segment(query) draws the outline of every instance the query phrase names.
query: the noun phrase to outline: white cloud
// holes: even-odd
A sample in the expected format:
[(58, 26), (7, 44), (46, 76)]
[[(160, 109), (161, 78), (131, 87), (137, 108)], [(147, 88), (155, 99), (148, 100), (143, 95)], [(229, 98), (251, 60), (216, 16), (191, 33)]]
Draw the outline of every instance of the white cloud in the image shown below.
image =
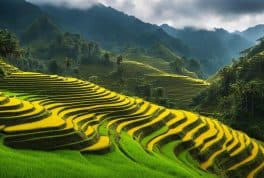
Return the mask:
[(230, 31), (243, 30), (250, 26), (252, 26), (263, 23), (264, 15), (264, 0), (27, 0), (33, 3), (47, 3), (62, 6), (85, 9), (90, 7), (94, 4), (98, 2), (125, 12), (130, 15), (133, 15), (146, 22), (158, 24), (167, 23), (177, 28), (182, 28), (186, 26), (193, 26), (197, 28), (204, 28), (208, 29), (219, 28), (224, 28)]
[(99, 2), (96, 0), (26, 0), (26, 1), (37, 4), (50, 4), (58, 6), (62, 6), (66, 7), (75, 8), (86, 9)]

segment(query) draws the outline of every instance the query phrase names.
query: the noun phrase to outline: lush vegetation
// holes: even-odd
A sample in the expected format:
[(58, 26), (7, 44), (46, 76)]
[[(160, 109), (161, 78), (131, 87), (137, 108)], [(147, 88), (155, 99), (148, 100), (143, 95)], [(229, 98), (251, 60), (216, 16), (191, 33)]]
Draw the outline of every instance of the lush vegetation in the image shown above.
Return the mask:
[[(33, 178), (37, 177), (41, 178), (52, 177), (115, 177), (119, 178), (128, 177), (134, 178), (135, 177), (162, 177), (167, 178), (176, 176), (180, 177), (178, 170), (181, 164), (170, 164), (170, 169), (166, 168), (168, 170), (162, 170), (161, 167), (155, 167), (155, 170), (151, 168), (156, 165), (161, 165), (168, 166), (167, 162), (154, 157), (147, 165), (138, 164), (127, 158), (121, 150), (116, 145), (111, 152), (103, 155), (99, 154), (81, 154), (77, 151), (61, 150), (51, 152), (23, 150), (13, 149), (0, 144), (1, 165), (0, 172), (1, 177), (9, 177), (24, 176), (29, 178)], [(122, 141), (130, 144), (134, 151), (145, 154), (141, 147), (139, 147), (135, 141), (122, 137)], [(209, 177), (208, 174), (203, 173), (204, 177)], [(180, 175), (184, 177), (184, 172)], [(169, 171), (173, 170), (173, 172)]]
[[(222, 69), (206, 81), (200, 79), (214, 72), (227, 63), (242, 49), (246, 47), (261, 34), (262, 25), (242, 32), (230, 33), (222, 29), (211, 31), (188, 28), (177, 30), (166, 25), (160, 26), (145, 23), (136, 18), (100, 4), (85, 10), (55, 6), (36, 6), (24, 0), (0, 0), (0, 152), (1, 160), (0, 177), (90, 177), (236, 177), (259, 178), (264, 176), (264, 130), (264, 122), (262, 118), (264, 111), (264, 38), (260, 38), (257, 45), (243, 51), (239, 60), (233, 60), (233, 64)], [(185, 111), (192, 107), (201, 114)], [(215, 116), (217, 120), (208, 116)], [(247, 135), (258, 139), (253, 139)]]
[[(0, 147), (0, 150), (4, 150), (9, 154), (3, 155), (3, 163), (11, 164), (14, 159), (9, 159), (16, 155), (22, 161), (29, 161), (22, 167), (27, 168), (31, 166), (32, 155), (40, 155), (38, 151), (27, 151), (17, 152), (6, 147), (6, 146), (18, 149), (49, 150), (77, 150), (51, 153), (44, 153), (48, 162), (58, 158), (62, 165), (56, 164), (56, 168), (62, 170), (70, 164), (69, 159), (73, 159), (76, 164), (68, 174), (73, 175), (75, 170), (86, 171), (91, 169), (83, 166), (93, 163), (97, 170), (103, 172), (84, 173), (89, 175), (100, 176), (106, 173), (112, 174), (111, 169), (112, 165), (108, 161), (103, 162), (100, 155), (123, 163), (114, 169), (120, 168), (120, 176), (124, 176), (133, 168), (140, 170), (130, 175), (142, 176), (167, 177), (171, 176), (182, 177), (215, 177), (206, 171), (222, 176), (237, 177), (245, 176), (250, 177), (261, 177), (263, 165), (263, 145), (243, 133), (232, 129), (216, 120), (182, 110), (168, 109), (138, 98), (125, 96), (108, 90), (92, 83), (74, 78), (65, 78), (61, 76), (21, 71), (1, 61), (0, 66), (10, 74), (1, 80), (0, 90), (5, 92), (0, 94), (0, 123), (3, 137), (2, 141), (5, 146)], [(34, 176), (40, 167), (33, 164), (34, 171), (29, 173), (22, 170), (15, 170), (28, 176)], [(64, 171), (54, 173), (49, 171), (42, 175), (65, 176)], [(7, 166), (0, 172), (7, 176), (12, 175), (7, 173), (12, 169)], [(164, 91), (157, 89), (156, 94), (162, 96)], [(90, 156), (96, 152), (99, 156)], [(51, 166), (43, 166), (50, 170)], [(86, 156), (81, 156), (77, 151)], [(122, 61), (120, 56), (118, 62)], [(26, 152), (30, 156), (25, 156)]]
[(217, 116), (222, 118), (222, 120), (233, 127), (246, 132), (257, 139), (264, 140), (264, 133), (263, 129), (264, 123), (263, 119), (264, 109), (263, 105), (264, 101), (264, 56), (263, 49), (264, 42), (261, 38), (259, 44), (245, 51), (243, 57), (236, 61), (235, 60), (231, 66), (228, 66), (219, 71), (218, 74), (211, 79), (212, 83), (210, 87), (194, 99), (194, 101), (200, 111), (205, 111), (218, 114)]
[(191, 28), (179, 29), (175, 29), (167, 25), (162, 25), (163, 30), (172, 36), (180, 39), (192, 49), (190, 55), (198, 59), (201, 64), (203, 72), (208, 75), (212, 75), (216, 72), (221, 68), (231, 63), (232, 58), (238, 57), (240, 52), (246, 48), (247, 48), (255, 43), (255, 41), (248, 41), (243, 34), (231, 33), (223, 29), (219, 29), (209, 30)]
[(0, 30), (0, 47), (1, 45), (0, 52), (0, 56), (4, 57), (15, 56), (13, 57), (18, 57), (21, 53), (20, 46), (19, 48), (19, 43), (15, 35), (11, 33), (6, 30)]
[[(188, 56), (189, 50), (187, 46), (181, 41), (170, 36), (157, 26), (145, 23), (133, 17), (128, 16), (111, 8), (108, 8), (102, 5), (95, 6), (84, 11), (76, 9), (69, 9), (47, 6), (40, 9), (36, 6), (22, 0), (18, 0), (10, 2), (1, 1), (1, 16), (3, 24), (0, 28), (6, 28), (11, 31), (16, 33), (21, 41), (22, 46), (25, 46), (34, 58), (41, 59), (59, 58), (58, 54), (77, 60), (83, 55), (87, 58), (86, 52), (81, 52), (82, 48), (79, 47), (79, 43), (85, 39), (95, 41), (96, 43), (89, 41), (96, 48), (100, 46), (119, 55), (119, 53), (126, 56), (130, 56), (129, 49), (140, 49), (141, 53), (134, 53), (133, 57), (129, 57), (130, 60), (139, 59), (143, 56), (150, 58), (154, 61), (161, 59), (168, 62), (177, 62), (178, 67), (173, 67), (170, 72), (196, 77), (202, 77), (201, 69), (192, 71), (193, 67), (189, 67), (189, 61), (180, 56)], [(72, 35), (77, 33), (79, 37), (70, 36), (71, 40), (63, 37), (65, 32)], [(17, 12), (12, 14), (12, 19), (18, 19), (16, 23), (18, 27), (13, 27), (13, 22), (9, 17), (12, 12)], [(17, 9), (19, 7), (22, 9), (26, 9), (29, 14), (21, 15), (21, 11)], [(68, 42), (67, 46), (64, 44), (59, 44), (63, 38)], [(60, 40), (60, 42), (54, 42), (54, 39)], [(60, 49), (67, 47), (68, 51)], [(82, 38), (79, 41), (75, 38)], [(82, 15), (82, 19), (78, 18)], [(140, 62), (144, 62), (143, 58)], [(92, 14), (97, 14), (96, 16)], [(104, 23), (99, 23), (103, 21)]]
[[(117, 64), (119, 56), (101, 49), (96, 43), (85, 40), (78, 34), (64, 33), (46, 16), (41, 16), (32, 23), (22, 35), (22, 47), (20, 47), (18, 40), (13, 33), (3, 30), (13, 39), (16, 49), (8, 56), (2, 55), (12, 64), (26, 71), (35, 71), (69, 76), (73, 76), (93, 81), (113, 90), (130, 95), (135, 95), (146, 98), (150, 101), (169, 107), (185, 107), (190, 104), (191, 98), (206, 86), (203, 81), (195, 80), (187, 77), (171, 74), (177, 73), (193, 77), (202, 76), (200, 69), (199, 63), (192, 59), (184, 59), (177, 56), (171, 51), (162, 45), (158, 45), (151, 49), (152, 56), (146, 51), (128, 47), (122, 55), (122, 65)], [(164, 94), (162, 96), (156, 95), (155, 90), (160, 87)], [(15, 51), (20, 51), (19, 56), (14, 55)], [(166, 60), (159, 58), (159, 56), (166, 56)], [(173, 86), (180, 85), (176, 90)], [(157, 82), (162, 79), (167, 82)], [(0, 38), (5, 39), (4, 34)], [(195, 71), (191, 73), (188, 69)], [(45, 29), (45, 36), (41, 35), (43, 34)], [(192, 90), (193, 86), (197, 90)], [(142, 61), (140, 62), (132, 62), (134, 61)]]
[[(160, 43), (164, 44), (166, 47), (171, 49), (175, 52), (182, 54), (187, 54), (189, 48), (183, 44), (183, 42), (177, 39), (173, 38), (167, 34), (158, 26), (145, 23), (138, 19), (132, 16), (127, 15), (110, 7), (107, 7), (101, 4), (99, 4), (85, 10), (75, 9), (77, 8), (69, 9), (61, 7), (47, 6), (42, 6), (41, 9), (52, 17), (53, 17), (54, 21), (68, 31), (74, 33), (78, 33), (87, 38), (95, 41), (99, 43), (103, 48), (110, 49), (116, 52), (119, 52), (128, 47), (138, 47), (148, 49), (154, 45)], [(83, 18), (78, 18), (81, 16)]]
[(1, 0), (0, 3), (0, 22), (1, 20), (0, 28), (3, 29), (8, 29), (8, 30), (13, 32), (20, 36), (25, 30), (33, 21), (35, 19), (39, 17), (44, 14), (38, 7), (24, 0), (11, 0), (5, 1), (7, 0)]
[[(70, 170), (57, 172), (49, 171), (45, 172), (42, 176), (66, 176), (66, 174), (78, 176), (84, 171), (84, 175), (88, 175), (97, 177), (107, 174), (119, 177), (125, 176), (133, 168), (139, 170), (129, 175), (138, 176), (140, 171), (144, 171), (143, 175), (158, 177), (215, 177), (209, 171), (221, 176), (238, 177), (244, 176), (255, 177), (262, 175), (263, 159), (263, 145), (243, 133), (232, 129), (216, 120), (182, 110), (168, 109), (138, 98), (125, 96), (108, 90), (92, 83), (74, 78), (66, 78), (55, 75), (48, 75), (30, 72), (24, 72), (1, 61), (0, 66), (10, 74), (1, 80), (0, 90), (5, 92), (0, 94), (0, 121), (3, 144), (0, 149), (6, 152), (0, 161), (8, 166), (1, 167), (1, 176), (10, 177), (23, 173), (26, 177), (34, 177), (41, 166), (49, 170), (55, 167), (60, 170), (67, 168), (72, 164), (76, 164)], [(18, 160), (27, 162), (22, 167), (26, 169), (15, 169), (9, 174), (10, 166), (16, 160), (15, 166), (19, 164)], [(13, 149), (54, 150), (76, 150), (74, 151), (57, 151), (48, 153), (36, 151), (17, 151)], [(36, 160), (46, 160), (41, 164), (35, 164), (35, 157), (41, 154), (45, 155)], [(55, 166), (49, 164), (44, 167), (44, 163), (53, 161), (62, 163)], [(157, 89), (157, 95), (163, 96), (163, 90)], [(116, 168), (109, 161), (120, 163)], [(27, 172), (32, 163), (33, 171)], [(81, 172), (74, 173), (77, 169)], [(120, 56), (119, 62), (123, 61)], [(119, 173), (114, 172), (119, 169)], [(89, 172), (94, 169), (93, 173)]]

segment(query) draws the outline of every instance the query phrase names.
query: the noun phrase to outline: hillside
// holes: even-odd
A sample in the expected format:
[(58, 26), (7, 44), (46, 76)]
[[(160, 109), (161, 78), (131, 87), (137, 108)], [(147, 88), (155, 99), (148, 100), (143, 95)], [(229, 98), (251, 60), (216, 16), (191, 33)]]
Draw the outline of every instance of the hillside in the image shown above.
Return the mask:
[(263, 119), (264, 109), (263, 107), (264, 97), (263, 93), (264, 89), (264, 42), (262, 38), (258, 44), (244, 51), (244, 56), (233, 62), (232, 66), (227, 66), (218, 72), (212, 79), (212, 84), (204, 91), (196, 97), (195, 102), (199, 111), (208, 112), (212, 114), (216, 113), (221, 120), (230, 125), (236, 128), (244, 131), (253, 137), (264, 141), (264, 135), (263, 129), (264, 124)]
[[(187, 71), (195, 72), (198, 77), (205, 77), (203, 73), (209, 75), (213, 74), (220, 68), (231, 63), (231, 59), (238, 56), (240, 51), (248, 47), (254, 43), (254, 39), (259, 38), (263, 31), (261, 25), (253, 27), (241, 32), (230, 33), (223, 29), (217, 29), (214, 31), (202, 30), (198, 30), (191, 28), (180, 30), (175, 29), (166, 25), (159, 26), (152, 24), (146, 23), (135, 17), (131, 16), (112, 8), (99, 4), (85, 10), (60, 7), (35, 5), (25, 0), (9, 0), (11, 1), (0, 0), (0, 28), (9, 30), (16, 33), (22, 41), (23, 46), (28, 47), (27, 38), (31, 41), (35, 39), (34, 35), (43, 34), (42, 39), (49, 39), (46, 41), (52, 41), (54, 36), (52, 30), (58, 29), (64, 33), (67, 32), (80, 35), (87, 40), (97, 42), (102, 48), (115, 53), (124, 53), (126, 56), (126, 49), (131, 48), (136, 48), (143, 49), (145, 52), (129, 59), (131, 60), (138, 59), (143, 55), (153, 60), (157, 60), (161, 59), (165, 61), (176, 61), (184, 71), (174, 70), (173, 73), (194, 76)], [(49, 56), (45, 54), (48, 47), (45, 40), (43, 42), (35, 43), (31, 45), (34, 54), (39, 54), (34, 58), (53, 58), (53, 56)], [(42, 29), (41, 17), (47, 17), (49, 25), (53, 24), (53, 28), (46, 28), (50, 35), (43, 33), (46, 26)], [(196, 61), (197, 64), (201, 64), (200, 70), (194, 71), (192, 67), (188, 66), (189, 60)], [(140, 62), (144, 63), (144, 58)], [(185, 57), (190, 59), (186, 61)]]
[(20, 40), (21, 38), (21, 46), (27, 50), (30, 56), (26, 56), (42, 60), (55, 59), (59, 61), (63, 61), (67, 58), (72, 60), (72, 63), (90, 63), (95, 62), (99, 63), (102, 56), (102, 51), (98, 45), (99, 44), (86, 40), (78, 34), (69, 33), (67, 32), (63, 32), (59, 26), (52, 21), (48, 16), (41, 16), (35, 19), (26, 29), (21, 35)]
[(129, 16), (121, 12), (110, 7), (107, 7), (101, 4), (99, 4), (85, 10), (66, 8), (62, 7), (48, 6), (41, 6), (41, 9), (52, 17), (53, 20), (63, 28), (63, 30), (68, 31), (74, 33), (78, 33), (90, 40), (97, 42), (101, 46), (106, 49), (111, 50), (117, 52), (122, 50), (127, 47), (135, 47), (150, 48), (157, 43), (161, 43), (165, 45), (165, 46), (182, 55), (189, 53), (188, 47), (183, 44), (179, 39), (174, 38), (170, 36), (166, 33), (158, 26), (147, 23), (145, 23), (138, 19), (132, 16)]
[[(99, 84), (114, 91), (123, 93), (127, 95), (134, 96), (139, 96), (144, 98), (150, 101), (161, 104), (168, 107), (177, 108), (184, 108), (189, 106), (192, 102), (192, 98), (198, 94), (198, 93), (207, 88), (209, 84), (203, 80), (197, 79), (190, 77), (182, 75), (173, 74), (147, 64), (148, 63), (152, 64), (153, 60), (148, 60), (145, 58), (141, 58), (137, 61), (144, 59), (144, 63), (138, 62), (136, 61), (126, 60), (122, 63), (123, 73), (117, 76), (112, 74), (117, 70), (117, 66), (115, 65), (111, 67), (94, 64), (84, 65), (80, 66), (80, 77), (89, 80), (90, 77), (95, 76), (97, 77), (97, 81), (93, 81)], [(158, 97), (153, 90), (155, 90), (158, 88), (162, 88), (165, 94), (161, 97)], [(165, 68), (170, 66), (167, 63), (163, 64), (164, 60), (159, 60), (163, 62), (156, 67), (163, 66)], [(163, 100), (162, 104), (159, 100)], [(119, 81), (122, 79), (122, 82)], [(140, 91), (137, 90), (140, 88)]]
[(31, 24), (33, 20), (45, 14), (40, 10), (40, 8), (32, 4), (27, 2), (24, 0), (0, 0), (0, 19), (1, 25), (0, 23), (0, 28), (4, 29), (8, 29), (13, 32), (17, 33), (19, 35)]
[[(72, 58), (76, 64), (81, 61), (82, 56), (87, 57), (86, 52), (79, 50), (84, 48), (87, 49), (87, 44), (81, 44), (85, 41), (95, 44), (96, 48), (100, 47), (117, 54), (123, 54), (127, 56), (127, 48), (137, 48), (144, 49), (145, 52), (135, 57), (138, 59), (143, 55), (153, 60), (153, 61), (161, 59), (168, 62), (176, 61), (179, 69), (170, 71), (174, 73), (191, 76), (195, 76), (203, 77), (200, 67), (197, 71), (193, 71), (189, 64), (187, 59), (180, 57), (183, 55), (189, 55), (189, 48), (179, 40), (172, 37), (167, 34), (158, 26), (142, 22), (134, 17), (127, 15), (112, 8), (101, 5), (96, 5), (89, 9), (85, 10), (62, 8), (50, 6), (41, 7), (41, 9), (27, 1), (23, 0), (12, 0), (10, 1), (1, 1), (1, 9), (0, 18), (2, 18), (0, 29), (5, 28), (17, 35), (21, 42), (22, 47), (26, 49), (26, 53), (31, 55), (33, 59), (55, 59)], [(22, 9), (29, 13), (21, 15)], [(64, 35), (65, 33), (73, 35), (69, 38)], [(97, 60), (101, 57), (96, 56)], [(108, 23), (100, 23), (103, 21)], [(92, 62), (95, 62), (94, 57)], [(142, 58), (142, 63), (145, 63)], [(61, 41), (65, 43), (60, 44)], [(133, 60), (133, 58), (128, 59)]]
[(255, 43), (260, 37), (264, 36), (264, 25), (262, 24), (258, 24), (260, 25), (257, 25), (253, 27), (251, 27), (243, 31), (239, 32), (236, 32), (241, 35), (248, 40), (253, 42)]
[(254, 44), (254, 41), (250, 41), (246, 39), (247, 33), (245, 36), (235, 33), (230, 33), (223, 29), (216, 29), (212, 31), (192, 28), (176, 29), (165, 24), (161, 26), (163, 30), (172, 36), (181, 40), (191, 48), (192, 54), (195, 58), (199, 59), (205, 73), (211, 75), (218, 71), (218, 70), (226, 65), (230, 64), (232, 62), (232, 58), (238, 57), (241, 51), (249, 47)]
[(36, 42), (43, 43), (48, 43), (48, 42), (58, 38), (58, 36), (62, 35), (62, 31), (50, 20), (48, 16), (41, 16), (38, 18), (34, 19), (34, 20), (31, 25), (28, 26), (26, 30), (22, 33), (22, 35), (21, 39), (22, 43), (28, 44)]
[[(23, 0), (13, 0), (9, 2), (1, 1), (3, 10), (0, 15), (3, 19), (2, 23), (3, 27), (8, 29), (16, 33), (20, 39), (22, 46), (29, 49), (33, 58), (38, 59), (53, 59), (69, 57), (79, 61), (79, 55), (72, 55), (79, 49), (74, 46), (79, 44), (67, 44), (61, 48), (66, 47), (64, 51), (49, 53), (53, 46), (52, 42), (57, 39), (60, 39), (63, 33), (68, 32), (80, 35), (80, 37), (89, 41), (93, 41), (98, 42), (99, 46), (115, 53), (119, 53), (129, 57), (128, 60), (134, 60), (145, 63), (145, 60), (140, 58), (151, 58), (155, 67), (164, 69), (162, 64), (158, 61), (161, 59), (165, 62), (174, 63), (177, 65), (173, 69), (169, 66), (170, 72), (188, 76), (204, 78), (202, 70), (206, 69), (200, 67), (200, 62), (196, 58), (201, 56), (193, 54), (193, 50), (186, 46), (184, 41), (169, 35), (156, 25), (145, 23), (134, 17), (127, 15), (112, 8), (101, 5), (97, 5), (87, 10), (71, 9), (61, 7), (45, 6), (38, 7), (30, 3)], [(143, 49), (144, 52), (138, 53), (138, 56), (134, 53), (132, 58), (127, 51), (131, 48), (136, 48)], [(181, 56), (192, 56), (194, 60), (199, 67), (194, 70), (188, 59)], [(67, 51), (74, 51), (68, 56), (63, 54), (61, 55), (55, 54)], [(20, 9), (25, 9), (30, 14), (20, 15)], [(16, 24), (16, 27), (12, 27), (12, 24)], [(213, 64), (218, 63), (213, 60)], [(215, 66), (218, 70), (219, 65)], [(15, 22), (11, 19), (17, 19)], [(103, 21), (108, 23), (99, 23)], [(9, 17), (11, 12), (12, 18)], [(71, 39), (67, 41), (73, 41)]]
[[(66, 76), (74, 76), (86, 80), (97, 79), (93, 81), (114, 91), (124, 93), (131, 96), (140, 96), (145, 98), (150, 101), (172, 108), (183, 107), (187, 107), (191, 102), (193, 97), (209, 85), (202, 80), (198, 80), (196, 74), (184, 68), (182, 63), (178, 65), (171, 61), (166, 61), (162, 59), (137, 54), (138, 58), (132, 55), (132, 49), (123, 56), (123, 62), (118, 66), (116, 60), (120, 57), (115, 54), (103, 50), (95, 43), (82, 39), (80, 35), (60, 32), (56, 26), (45, 16), (37, 19), (24, 34), (32, 34), (25, 38), (23, 42), (27, 41), (24, 49), (20, 47), (17, 38), (11, 33), (5, 30), (0, 30), (0, 43), (6, 46), (12, 46), (16, 47), (7, 53), (4, 49), (0, 51), (2, 55), (7, 57), (7, 61), (25, 71), (31, 71), (48, 73), (53, 74), (58, 74)], [(173, 68), (177, 68), (182, 75), (178, 75), (174, 74)], [(45, 35), (41, 35), (41, 29), (48, 29)], [(181, 62), (181, 59), (176, 56), (171, 56)], [(162, 78), (165, 81), (159, 82)]]
[[(182, 110), (173, 110), (162, 107), (135, 97), (128, 97), (108, 90), (92, 83), (74, 78), (66, 78), (55, 75), (47, 75), (39, 73), (23, 72), (1, 61), (1, 68), (10, 74), (1, 79), (0, 88), (2, 92), (0, 98), (0, 118), (2, 141), (1, 148), (1, 161), (0, 175), (5, 177), (21, 175), (28, 177), (33, 177), (39, 174), (38, 170), (45, 168), (45, 172), (40, 177), (86, 175), (98, 177), (103, 176), (110, 176), (121, 177), (128, 176), (137, 177), (215, 177), (206, 171), (214, 172), (220, 176), (237, 177), (263, 177), (264, 169), (264, 149), (262, 144), (243, 133), (232, 129), (216, 120)], [(35, 163), (44, 160), (45, 165)], [(35, 151), (20, 150), (18, 149), (32, 149)], [(70, 151), (60, 151), (65, 149)]]
[[(165, 33), (159, 26), (143, 22), (135, 17), (125, 14), (110, 7), (107, 7), (101, 4), (97, 4), (85, 10), (81, 9), (50, 6), (40, 6), (43, 11), (48, 14), (53, 21), (60, 26), (61, 26), (64, 31), (68, 31), (72, 33), (77, 33), (89, 40), (97, 42), (102, 48), (115, 53), (121, 53), (127, 56), (130, 49), (137, 49), (141, 50), (140, 53), (133, 53), (133, 57), (129, 58), (132, 61), (134, 57), (139, 58), (143, 55), (150, 58), (154, 61), (160, 59), (172, 62), (181, 60), (182, 62), (177, 64), (185, 72), (173, 71), (173, 73), (187, 75), (191, 74), (187, 71), (192, 68), (188, 69), (187, 60), (181, 56), (190, 56), (191, 50), (190, 52), (189, 47), (184, 44), (184, 42)], [(197, 73), (202, 73), (200, 69), (199, 71), (191, 71)], [(143, 58), (140, 62), (144, 63)]]

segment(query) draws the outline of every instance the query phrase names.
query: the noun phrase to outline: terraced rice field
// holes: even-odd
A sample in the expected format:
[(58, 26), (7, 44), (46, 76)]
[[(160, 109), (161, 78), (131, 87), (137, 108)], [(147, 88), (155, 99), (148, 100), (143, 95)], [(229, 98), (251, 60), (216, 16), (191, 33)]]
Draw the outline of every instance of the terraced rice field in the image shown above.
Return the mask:
[[(55, 75), (47, 75), (38, 73), (24, 72), (0, 62), (1, 66), (9, 71), (10, 75), (1, 80), (0, 85), (0, 127), (4, 145), (17, 149), (50, 150), (77, 150), (84, 154), (98, 153), (102, 154), (112, 152), (116, 145), (128, 160), (142, 164), (148, 164), (155, 159), (170, 165), (180, 165), (179, 169), (186, 172), (191, 177), (201, 177), (208, 176), (207, 171), (223, 176), (234, 177), (264, 177), (264, 147), (258, 142), (239, 131), (234, 130), (214, 119), (205, 117), (182, 110), (171, 110), (137, 98), (128, 97), (108, 90), (89, 82), (73, 78), (66, 78)], [(172, 175), (176, 175), (172, 167), (165, 166)], [(197, 161), (199, 168), (195, 167), (193, 159)], [(11, 91), (14, 96), (9, 96)], [(132, 146), (133, 141), (136, 145)], [(135, 152), (136, 147), (139, 151)]]

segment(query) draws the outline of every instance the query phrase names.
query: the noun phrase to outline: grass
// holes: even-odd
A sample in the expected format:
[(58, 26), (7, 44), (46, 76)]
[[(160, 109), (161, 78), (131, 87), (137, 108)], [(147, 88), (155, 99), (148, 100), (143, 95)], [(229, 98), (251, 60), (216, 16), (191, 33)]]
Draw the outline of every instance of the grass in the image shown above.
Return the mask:
[[(0, 169), (0, 177), (14, 177), (18, 175), (25, 177), (128, 177), (215, 177), (203, 170), (215, 171), (214, 167), (219, 165), (222, 171), (234, 177), (242, 173), (250, 176), (252, 172), (257, 175), (259, 171), (258, 167), (263, 159), (263, 147), (242, 133), (225, 127), (220, 122), (183, 110), (171, 110), (142, 100), (124, 96), (107, 90), (98, 93), (100, 87), (84, 81), (78, 81), (78, 87), (74, 79), (68, 79), (54, 76), (49, 82), (49, 76), (25, 73), (17, 73), (18, 77), (6, 79), (3, 89), (10, 87), (16, 91), (21, 92), (26, 88), (29, 95), (37, 90), (41, 101), (34, 101), (32, 106), (39, 108), (45, 108), (53, 114), (42, 117), (35, 118), (36, 110), (32, 110), (30, 101), (22, 101), (29, 104), (1, 111), (1, 124), (6, 126), (1, 134), (3, 143), (15, 148), (22, 148), (48, 150), (73, 149), (77, 151), (62, 150), (45, 152), (28, 150), (15, 150), (1, 144), (0, 148), (1, 164), (6, 166)], [(184, 79), (183, 85), (194, 80), (183, 76), (169, 76), (169, 78)], [(10, 122), (11, 114), (18, 114), (18, 119), (14, 122)], [(224, 156), (215, 157), (223, 151), (227, 152)], [(108, 126), (112, 119), (116, 120), (112, 127)], [(7, 102), (20, 101), (18, 98), (13, 98)], [(18, 93), (7, 92), (10, 97)], [(229, 146), (223, 145), (233, 139)], [(26, 116), (31, 116), (26, 119), (19, 119)], [(168, 75), (159, 74), (160, 78)], [(59, 118), (62, 122), (55, 122)], [(16, 134), (7, 134), (8, 131)], [(15, 133), (22, 130), (24, 133)], [(41, 174), (42, 168), (45, 173)], [(15, 85), (17, 81), (20, 85)], [(52, 172), (53, 168), (57, 172)], [(28, 94), (18, 95), (25, 96)]]
[(147, 146), (147, 143), (151, 140), (159, 135), (163, 134), (168, 131), (168, 127), (167, 126), (163, 126), (163, 127), (154, 132), (149, 135), (145, 137), (141, 140), (141, 144), (144, 146)]
[[(179, 169), (177, 165), (166, 167), (169, 165), (174, 165), (166, 163), (166, 161), (161, 162), (160, 159), (156, 158), (153, 156), (148, 156), (140, 146), (128, 136), (124, 135), (122, 137), (122, 144), (128, 144), (129, 152), (139, 154), (135, 159), (143, 158), (151, 165), (144, 165), (144, 164), (135, 162), (129, 159), (117, 148), (114, 149), (110, 152), (103, 155), (97, 154), (81, 154), (77, 151), (69, 151), (65, 150), (48, 152), (27, 150), (17, 150), (4, 146), (1, 142), (0, 147), (0, 164), (5, 166), (0, 166), (0, 177), (10, 178), (13, 177), (23, 177), (32, 178), (36, 177), (40, 178), (53, 177), (61, 177), (59, 178), (68, 177), (114, 177), (118, 178), (129, 177), (133, 178), (138, 177), (173, 177), (169, 170), (173, 171), (175, 177), (185, 177), (189, 176), (183, 169)], [(154, 166), (159, 170), (154, 170), (149, 167)], [(212, 177), (210, 174), (202, 173), (208, 177)]]
[(214, 177), (212, 175), (198, 169), (197, 169), (190, 171), (190, 169), (188, 165), (182, 164), (182, 162), (176, 162), (154, 153), (152, 154), (146, 154), (146, 150), (144, 150), (142, 146), (135, 140), (132, 139), (129, 135), (124, 132), (121, 133), (121, 138), (120, 143), (122, 147), (126, 153), (127, 154), (134, 159), (134, 161), (140, 163), (138, 164), (144, 165), (152, 170), (155, 170), (160, 172), (164, 174), (164, 172), (174, 177)]
[(199, 167), (199, 163), (193, 159), (191, 158), (190, 154), (186, 151), (183, 152), (176, 157), (174, 153), (174, 149), (180, 142), (180, 140), (176, 140), (178, 141), (173, 141), (167, 144), (162, 146), (160, 152), (165, 155), (169, 158), (175, 161), (179, 164), (184, 164), (186, 165), (188, 170), (194, 171), (198, 171), (197, 170), (193, 168), (198, 167)]
[(39, 98), (35, 95), (31, 95), (26, 93), (18, 93), (10, 91), (2, 91), (3, 94), (10, 97), (14, 97), (18, 98), (22, 100), (28, 100), (30, 98), (37, 98), (35, 99)]

